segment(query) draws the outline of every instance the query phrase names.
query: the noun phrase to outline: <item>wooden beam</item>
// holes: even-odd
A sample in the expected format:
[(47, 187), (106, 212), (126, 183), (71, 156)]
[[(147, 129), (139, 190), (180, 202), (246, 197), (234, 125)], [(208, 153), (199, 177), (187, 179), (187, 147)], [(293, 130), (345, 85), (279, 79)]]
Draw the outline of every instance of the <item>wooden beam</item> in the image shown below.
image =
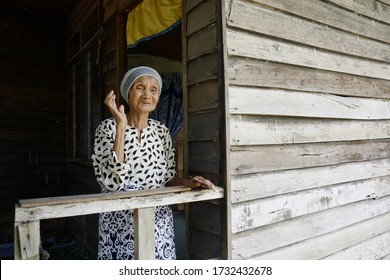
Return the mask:
[[(324, 247), (317, 238), (332, 233), (337, 233), (342, 229), (366, 221), (371, 229), (376, 231), (375, 226), (370, 221), (375, 217), (379, 217), (375, 220), (385, 227), (383, 215), (389, 215), (388, 210), (390, 206), (390, 195), (379, 199), (369, 199), (358, 203), (354, 203), (314, 213), (310, 215), (305, 215), (280, 223), (276, 223), (271, 226), (266, 226), (234, 234), (232, 246), (233, 248), (233, 259), (248, 259), (267, 252), (271, 253), (278, 248), (282, 249), (287, 247), (299, 249), (296, 245), (311, 241), (316, 241), (310, 244), (310, 251), (305, 250), (308, 253), (317, 254), (315, 258), (320, 258), (330, 254), (328, 251), (323, 254), (323, 249), (330, 248), (333, 244), (331, 240), (324, 243)], [(352, 235), (342, 234), (339, 238), (347, 239), (344, 244), (358, 232), (354, 230)], [(371, 233), (360, 227), (365, 233)], [(361, 240), (367, 239), (364, 236)], [(319, 245), (319, 250), (312, 248), (317, 248)]]
[(23, 199), (19, 200), (20, 207), (34, 207), (55, 205), (64, 204), (70, 204), (77, 203), (90, 202), (98, 200), (108, 200), (128, 198), (135, 197), (141, 197), (151, 195), (175, 193), (190, 191), (191, 189), (190, 187), (180, 186), (175, 186), (177, 187), (162, 188), (146, 190), (126, 192), (115, 192), (107, 193), (89, 194), (83, 195), (65, 196), (53, 197), (30, 199)]
[[(223, 189), (218, 186), (215, 192), (208, 189), (204, 189), (175, 193), (167, 193), (153, 194), (146, 196), (123, 198), (114, 198), (109, 194), (105, 194), (102, 199), (97, 199), (94, 194), (90, 200), (86, 194), (86, 201), (80, 202), (63, 201), (60, 203), (53, 203), (53, 205), (49, 205), (29, 207), (21, 207), (20, 205), (16, 205), (15, 210), (15, 221), (18, 222), (67, 217), (74, 216), (94, 214), (98, 213), (142, 208), (184, 203), (188, 203), (198, 201), (210, 200), (223, 198)], [(105, 199), (106, 195), (110, 199)]]
[(369, 140), (389, 138), (390, 134), (390, 120), (380, 120), (376, 121), (364, 120), (347, 120), (329, 119), (323, 120), (319, 119), (299, 118), (283, 118), (250, 116), (240, 116), (232, 116), (230, 120), (230, 140), (232, 145), (256, 145), (279, 144), (287, 144), (325, 142), (361, 140)]
[(233, 204), (232, 213), (232, 231), (237, 232), (267, 225), (286, 220), (336, 207), (370, 199), (378, 199), (385, 196), (390, 195), (390, 176), (382, 177), (332, 185), (301, 191), (268, 197), (262, 199)]
[[(326, 25), (299, 17), (286, 13), (282, 13), (278, 10), (273, 10), (249, 1), (238, 0), (232, 2), (231, 8), (227, 20), (227, 24), (232, 27), (238, 28), (266, 35), (317, 47), (341, 53), (390, 62), (389, 49), (388, 44), (360, 36), (350, 32), (332, 28), (332, 25)], [(360, 6), (359, 11), (370, 11), (365, 7), (363, 8), (361, 4), (357, 4), (358, 1), (334, 0), (331, 2), (348, 2), (342, 4), (346, 6)], [(388, 15), (381, 17), (377, 11), (378, 18), (387, 18), (388, 23), (390, 23), (390, 8), (387, 8)], [(355, 18), (360, 18), (356, 14)]]
[(232, 202), (241, 202), (283, 194), (312, 189), (319, 187), (379, 177), (390, 176), (390, 158), (382, 159), (369, 161), (345, 163), (337, 165), (320, 167), (308, 168), (274, 172), (257, 173), (246, 175), (233, 176), (231, 184), (232, 188)]
[(15, 238), (14, 247), (15, 259), (24, 259), (39, 260), (40, 235), (40, 221), (29, 221), (31, 222), (15, 223)]
[(230, 87), (229, 92), (230, 114), (266, 115), (299, 117), (320, 118), (347, 119), (381, 120), (386, 119), (390, 119), (390, 99), (377, 99), (350, 97), (343, 97), (331, 94), (298, 92), (282, 90), (241, 87)]
[[(297, 1), (299, 2), (288, 0), (280, 0), (276, 1), (272, 0), (251, 0), (261, 5), (265, 5), (273, 8), (311, 20), (356, 34), (370, 38), (376, 39), (383, 42), (390, 42), (390, 31), (387, 24), (378, 21), (374, 22), (370, 18), (359, 16), (355, 13), (342, 8), (331, 3), (323, 1), (303, 0)], [(389, 0), (380, 0), (383, 2)]]
[(142, 209), (134, 209), (134, 227), (135, 245), (134, 252), (136, 260), (155, 260), (155, 212), (154, 208), (144, 208)]
[(227, 37), (228, 55), (246, 57), (302, 66), (362, 76), (390, 80), (390, 67), (388, 63), (384, 62), (376, 61), (333, 52), (317, 48), (304, 45), (299, 45), (274, 38), (270, 38), (247, 32), (232, 30), (227, 30)]

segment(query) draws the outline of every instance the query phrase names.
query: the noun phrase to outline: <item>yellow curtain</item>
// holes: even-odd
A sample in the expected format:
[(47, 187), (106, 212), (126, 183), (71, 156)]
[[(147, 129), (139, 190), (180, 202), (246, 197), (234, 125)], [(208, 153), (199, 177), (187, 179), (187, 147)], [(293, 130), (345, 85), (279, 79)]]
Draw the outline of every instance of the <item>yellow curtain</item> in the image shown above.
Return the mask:
[(144, 0), (128, 14), (126, 34), (128, 48), (134, 46), (140, 42), (167, 32), (179, 22), (181, 17), (181, 0)]

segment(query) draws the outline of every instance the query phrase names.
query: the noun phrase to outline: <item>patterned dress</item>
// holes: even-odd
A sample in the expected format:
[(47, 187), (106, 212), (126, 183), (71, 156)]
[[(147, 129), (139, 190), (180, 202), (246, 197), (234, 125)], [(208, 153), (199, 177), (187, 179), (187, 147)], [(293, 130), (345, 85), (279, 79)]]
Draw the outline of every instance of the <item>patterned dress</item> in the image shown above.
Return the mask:
[[(174, 151), (169, 131), (164, 124), (149, 118), (148, 126), (141, 131), (141, 141), (138, 141), (137, 129), (128, 126), (126, 130), (124, 150), (125, 158), (124, 163), (119, 162), (113, 148), (116, 129), (115, 121), (112, 117), (101, 122), (96, 130), (94, 150), (92, 157), (96, 178), (102, 188), (102, 192), (131, 191), (166, 187), (165, 183), (176, 175), (174, 156)], [(101, 213), (99, 219), (99, 234), (98, 259), (116, 259), (123, 260), (134, 259), (134, 219), (132, 210)], [(172, 209), (168, 206), (155, 207), (155, 259), (176, 259)]]

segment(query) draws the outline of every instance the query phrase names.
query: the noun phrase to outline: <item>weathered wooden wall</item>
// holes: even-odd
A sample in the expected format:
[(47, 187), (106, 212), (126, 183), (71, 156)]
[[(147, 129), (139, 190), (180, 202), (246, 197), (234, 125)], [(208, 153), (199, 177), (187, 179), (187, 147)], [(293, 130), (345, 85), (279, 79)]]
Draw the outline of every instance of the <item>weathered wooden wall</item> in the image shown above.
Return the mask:
[[(201, 175), (212, 180), (217, 185), (222, 185), (224, 171), (221, 162), (221, 147), (225, 140), (220, 130), (224, 128), (222, 124), (221, 103), (221, 97), (223, 89), (223, 78), (221, 74), (222, 67), (221, 63), (222, 59), (219, 45), (221, 45), (221, 28), (218, 22), (221, 18), (219, 14), (221, 10), (219, 1), (209, 0), (189, 0), (183, 2), (183, 14), (182, 18), (183, 30), (183, 61), (187, 61), (183, 76), (185, 81), (184, 88), (186, 100), (185, 116), (188, 124), (187, 131), (186, 159), (189, 175)], [(206, 259), (220, 257), (222, 253), (222, 214), (220, 201), (211, 203), (192, 203), (189, 210), (190, 232), (189, 239), (189, 252), (191, 258)]]
[(226, 2), (228, 65), (230, 133), (231, 214), (232, 254), (233, 259), (376, 259), (389, 258), (390, 250), (390, 1), (314, 0), (252, 0), (232, 0)]
[(65, 99), (65, 21), (48, 16), (34, 16), (20, 9), (7, 9), (3, 7), (0, 11), (0, 146), (0, 224), (1, 232), (0, 243), (13, 241), (13, 234), (14, 206), (18, 199), (59, 195), (64, 192), (65, 154)]

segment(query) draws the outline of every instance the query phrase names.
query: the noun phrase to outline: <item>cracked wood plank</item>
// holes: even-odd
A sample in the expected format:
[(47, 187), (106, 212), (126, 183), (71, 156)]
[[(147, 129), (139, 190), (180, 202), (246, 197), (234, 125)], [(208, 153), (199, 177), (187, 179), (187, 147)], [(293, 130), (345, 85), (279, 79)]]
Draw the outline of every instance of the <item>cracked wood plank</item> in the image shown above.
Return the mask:
[(234, 86), (229, 88), (229, 105), (231, 114), (244, 114), (274, 116), (290, 116), (316, 118), (348, 119), (377, 120), (390, 119), (390, 99), (376, 99), (338, 96), (330, 94), (316, 93), (310, 93), (291, 91), (272, 89), (238, 87)]

